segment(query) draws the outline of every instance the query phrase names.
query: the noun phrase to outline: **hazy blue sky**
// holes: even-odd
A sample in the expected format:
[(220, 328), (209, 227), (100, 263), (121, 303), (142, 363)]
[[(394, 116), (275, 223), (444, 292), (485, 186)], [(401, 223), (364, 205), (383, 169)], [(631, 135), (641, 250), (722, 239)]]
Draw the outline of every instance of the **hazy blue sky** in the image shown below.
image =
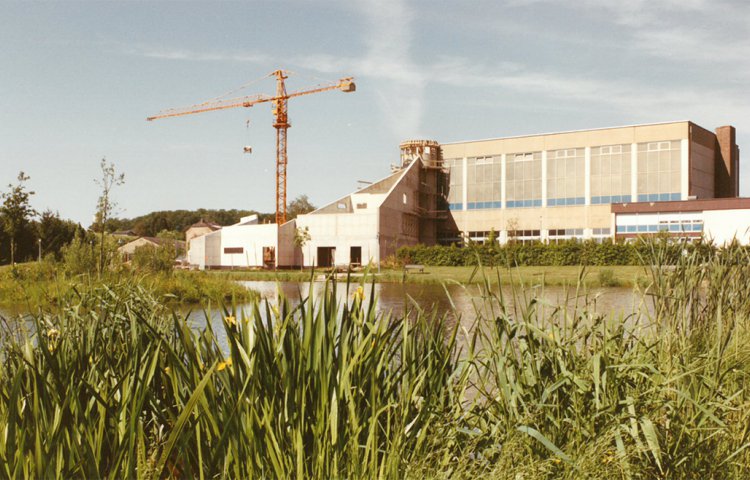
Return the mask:
[[(193, 2), (16, 2), (0, 1), (0, 187), (3, 191), (22, 169), (30, 175), (36, 209), (51, 208), (87, 226), (91, 221), (99, 189), (93, 183), (104, 155), (126, 174), (126, 184), (114, 194), (127, 217), (162, 209), (243, 208), (274, 211), (275, 132), (269, 105), (148, 122), (144, 118), (166, 107), (185, 106), (213, 98), (281, 67), (298, 74), (289, 79), (290, 91), (348, 75), (356, 77), (357, 93), (327, 92), (290, 101), (289, 160), (289, 198), (305, 193), (319, 206), (355, 189), (357, 180), (375, 180), (389, 173), (389, 164), (398, 162), (398, 142), (408, 138), (429, 138), (442, 142), (687, 119), (710, 129), (727, 124), (735, 124), (743, 151), (741, 193), (750, 194), (750, 4), (745, 0), (533, 0), (452, 2), (436, 1), (297, 1)], [(246, 93), (273, 93), (274, 82), (270, 78), (247, 87)], [(253, 145), (253, 155), (242, 154), (244, 145)]]

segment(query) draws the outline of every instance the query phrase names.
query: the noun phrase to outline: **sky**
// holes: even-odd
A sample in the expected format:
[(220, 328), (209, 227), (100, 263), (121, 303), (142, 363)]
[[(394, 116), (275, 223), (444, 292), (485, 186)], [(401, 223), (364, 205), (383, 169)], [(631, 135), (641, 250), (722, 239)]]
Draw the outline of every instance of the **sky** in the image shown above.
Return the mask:
[(276, 83), (266, 75), (277, 69), (290, 70), (289, 92), (352, 75), (358, 88), (354, 94), (333, 91), (295, 98), (289, 101), (288, 199), (305, 193), (318, 207), (357, 189), (358, 182), (382, 179), (399, 160), (399, 143), (406, 139), (431, 139), (446, 142), (689, 119), (708, 129), (730, 124), (735, 126), (741, 151), (741, 195), (750, 195), (750, 156), (750, 121), (750, 3), (745, 0), (583, 0), (411, 1), (405, 0), (189, 1), (0, 1), (0, 192), (23, 171), (31, 177), (32, 205), (39, 211), (50, 209), (87, 226), (91, 223), (99, 193), (100, 162), (103, 157), (125, 175), (126, 183), (112, 192), (121, 217), (133, 217), (157, 210), (212, 208), (275, 211), (275, 133), (270, 104), (147, 122), (145, 118), (167, 108), (189, 106), (247, 85), (236, 95), (273, 94)]

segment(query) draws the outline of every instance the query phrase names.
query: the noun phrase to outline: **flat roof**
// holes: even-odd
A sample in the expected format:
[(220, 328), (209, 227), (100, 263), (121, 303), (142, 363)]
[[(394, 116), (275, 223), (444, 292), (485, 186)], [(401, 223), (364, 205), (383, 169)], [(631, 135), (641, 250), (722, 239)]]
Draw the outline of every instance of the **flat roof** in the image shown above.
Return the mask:
[(579, 133), (593, 131), (640, 127), (686, 123), (694, 123), (689, 120), (680, 120), (678, 121), (670, 121), (641, 124), (636, 124), (616, 126), (572, 130), (532, 134), (528, 134), (503, 137), (497, 137), (473, 140), (449, 142), (441, 143), (441, 145), (452, 145), (492, 141), (534, 137), (547, 136), (574, 133)]
[(617, 214), (652, 213), (675, 212), (690, 212), (712, 210), (750, 209), (750, 198), (737, 197), (727, 198), (697, 199), (676, 201), (617, 203), (611, 204), (611, 212)]

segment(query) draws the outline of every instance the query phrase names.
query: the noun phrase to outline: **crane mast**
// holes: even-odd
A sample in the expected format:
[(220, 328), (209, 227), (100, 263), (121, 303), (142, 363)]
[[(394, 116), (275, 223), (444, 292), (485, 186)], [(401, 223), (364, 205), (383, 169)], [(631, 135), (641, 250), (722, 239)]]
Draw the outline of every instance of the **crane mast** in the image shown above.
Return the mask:
[(282, 70), (278, 70), (274, 72), (277, 80), (277, 85), (276, 100), (274, 100), (274, 108), (275, 120), (274, 125), (276, 132), (277, 168), (276, 177), (276, 223), (280, 225), (286, 222), (287, 214), (287, 131), (289, 127), (287, 106), (288, 100), (284, 81), (287, 77)]
[(250, 96), (210, 101), (184, 108), (166, 110), (147, 118), (149, 122), (157, 119), (181, 116), (240, 107), (248, 108), (259, 103), (272, 102), (274, 121), (273, 125), (276, 130), (276, 214), (275, 218), (278, 225), (285, 223), (287, 218), (287, 167), (288, 163), (287, 150), (287, 131), (290, 126), (288, 115), (288, 100), (295, 97), (337, 89), (346, 92), (354, 92), (356, 88), (352, 77), (345, 77), (334, 83), (321, 85), (313, 88), (287, 93), (285, 81), (288, 77), (287, 72), (281, 70), (277, 70), (268, 75), (276, 77), (276, 95), (272, 97), (261, 94)]

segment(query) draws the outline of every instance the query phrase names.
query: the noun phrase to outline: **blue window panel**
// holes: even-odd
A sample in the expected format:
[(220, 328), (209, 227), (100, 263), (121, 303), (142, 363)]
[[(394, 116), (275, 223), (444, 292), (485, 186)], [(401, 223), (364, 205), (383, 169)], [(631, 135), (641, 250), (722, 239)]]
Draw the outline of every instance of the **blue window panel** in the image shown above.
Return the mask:
[(648, 225), (648, 231), (653, 233), (658, 231), (658, 226), (653, 224), (652, 225)]
[(659, 231), (667, 231), (669, 230), (669, 226), (665, 224), (660, 224), (658, 227)]
[(468, 205), (468, 209), (471, 210), (478, 208), (476, 202), (469, 202)]
[(506, 201), (506, 208), (515, 208), (515, 201), (511, 200), (512, 201)]
[(648, 194), (648, 201), (650, 202), (654, 202), (659, 201), (659, 194)]
[(693, 224), (692, 226), (692, 230), (695, 231), (702, 231), (703, 229), (703, 224)]
[(556, 199), (549, 199), (548, 197), (547, 202), (547, 206), (555, 206), (556, 204)]
[(492, 208), (493, 202), (487, 201), (488, 202), (484, 202), (484, 208), (488, 208), (486, 209)]
[(638, 197), (638, 202), (644, 202), (648, 201), (648, 195), (643, 194), (639, 194)]
[(635, 233), (636, 231), (636, 226), (632, 225), (628, 225), (630, 226), (627, 226), (627, 232), (630, 233)]
[(644, 225), (638, 225), (637, 230), (639, 232), (647, 232), (648, 230), (648, 226)]
[(538, 200), (533, 200), (533, 206), (536, 207), (541, 207), (542, 203), (541, 199), (536, 199)]
[(626, 231), (626, 227), (621, 225), (618, 225), (616, 228), (616, 233), (625, 233)]
[(532, 201), (530, 200), (524, 200), (523, 202), (523, 206), (526, 207), (531, 207), (532, 205)]
[(492, 202), (492, 208), (496, 208), (498, 209), (502, 207), (502, 203), (499, 201), (495, 201), (497, 202)]
[(575, 204), (578, 205), (584, 205), (585, 203), (585, 198), (583, 197), (576, 197), (575, 200)]
[(621, 201), (621, 196), (617, 195), (616, 196), (606, 197), (608, 198), (608, 202), (606, 203), (620, 203)]
[(674, 201), (681, 200), (681, 194), (679, 193), (673, 193), (670, 195), (670, 199)]
[(669, 227), (669, 231), (672, 232), (680, 232), (681, 230), (681, 226), (678, 224), (670, 224)]
[(668, 193), (661, 193), (663, 194), (659, 194), (659, 201), (669, 201), (670, 199), (670, 194)]
[(591, 200), (591, 204), (600, 204), (601, 202), (601, 200), (599, 196), (592, 196)]
[(621, 200), (623, 203), (627, 203), (631, 201), (631, 196), (629, 195), (623, 195), (621, 198), (623, 199)]

